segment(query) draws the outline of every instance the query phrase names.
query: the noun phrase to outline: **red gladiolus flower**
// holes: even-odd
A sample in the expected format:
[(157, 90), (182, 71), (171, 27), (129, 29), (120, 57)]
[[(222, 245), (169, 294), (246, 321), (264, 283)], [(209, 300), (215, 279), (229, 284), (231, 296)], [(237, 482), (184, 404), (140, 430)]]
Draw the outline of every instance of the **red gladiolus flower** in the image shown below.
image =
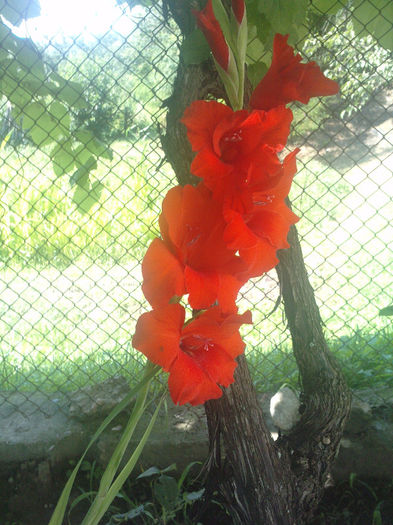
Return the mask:
[(239, 279), (239, 275), (245, 273), (245, 265), (236, 254), (236, 250), (228, 248), (223, 237), (226, 225), (220, 208), (208, 189), (201, 184), (196, 188), (189, 185), (182, 187), (178, 186), (170, 190), (163, 201), (163, 210), (159, 220), (162, 239), (155, 239), (148, 249), (142, 264), (143, 282), (142, 288), (146, 298), (154, 308), (168, 304), (173, 296), (181, 296), (185, 293), (189, 293), (189, 303), (193, 309), (207, 309), (217, 300), (223, 312), (234, 311), (236, 298), (239, 290), (247, 278)]
[(268, 111), (251, 111), (243, 110), (234, 112), (229, 107), (214, 101), (195, 101), (185, 111), (182, 121), (187, 127), (188, 137), (194, 151), (198, 152), (191, 166), (192, 173), (204, 179), (205, 184), (213, 191), (216, 198), (228, 191), (239, 193), (244, 186), (250, 189), (252, 184), (259, 184), (259, 179), (263, 180), (275, 174), (280, 167), (276, 153), (283, 149), (287, 139), (292, 118), (292, 112), (282, 106)]
[(236, 19), (239, 25), (242, 23), (244, 15), (245, 9), (245, 5), (244, 0), (232, 0), (232, 9)]
[(228, 71), (229, 61), (229, 48), (219, 23), (215, 16), (212, 4), (212, 0), (208, 0), (206, 7), (200, 11), (192, 11), (197, 20), (197, 24), (204, 34), (206, 39), (208, 42), (214, 57), (219, 65), (226, 71)]
[(229, 248), (239, 249), (240, 256), (247, 264), (247, 272), (249, 276), (256, 277), (273, 268), (278, 262), (276, 254), (278, 249), (288, 248), (287, 236), (291, 225), (295, 223), (300, 219), (285, 205), (285, 199), (288, 195), (293, 177), (296, 172), (296, 157), (297, 149), (285, 158), (281, 169), (281, 173), (276, 175), (275, 184), (273, 180), (269, 181), (265, 188), (253, 193), (253, 207), (245, 213), (229, 208), (224, 209), (224, 217), (228, 224), (224, 234), (224, 238)]
[(304, 63), (300, 63), (302, 59), (299, 54), (295, 55), (292, 47), (287, 44), (288, 36), (276, 34), (274, 39), (273, 48), (273, 56), (271, 65), (268, 71), (254, 91), (251, 98), (250, 103), (251, 109), (268, 110), (280, 105), (285, 105), (295, 100), (307, 104), (312, 97), (320, 96), (333, 95), (339, 91), (339, 87), (337, 83), (325, 77), (315, 62)]
[(223, 315), (218, 307), (211, 308), (184, 326), (185, 312), (183, 307), (177, 304), (173, 304), (142, 314), (137, 323), (136, 330), (133, 340), (133, 346), (144, 354), (152, 362), (162, 367), (169, 375), (168, 385), (173, 402), (180, 405), (187, 403), (194, 405), (201, 404), (210, 399), (215, 399), (221, 397), (222, 391), (218, 385), (226, 387), (233, 382), (233, 373), (237, 365), (235, 358), (243, 352), (245, 346), (239, 334), (239, 329), (242, 324), (251, 322), (251, 313)]

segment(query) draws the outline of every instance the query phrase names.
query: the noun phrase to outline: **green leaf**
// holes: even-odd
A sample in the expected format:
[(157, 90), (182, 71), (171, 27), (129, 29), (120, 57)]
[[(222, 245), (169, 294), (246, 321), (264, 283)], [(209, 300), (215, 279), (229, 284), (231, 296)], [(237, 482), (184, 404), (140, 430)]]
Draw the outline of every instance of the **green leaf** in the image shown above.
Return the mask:
[[(247, 0), (247, 15), (250, 27), (252, 31), (250, 35), (250, 43), (253, 48), (257, 45), (256, 40), (259, 40), (265, 49), (271, 50), (275, 33), (290, 34), (289, 43), (292, 45), (300, 45), (304, 36), (308, 33), (306, 25), (307, 21), (307, 12), (309, 5), (309, 0), (297, 0), (296, 2), (292, 0)], [(263, 55), (255, 53), (252, 49), (253, 61), (259, 61)], [(250, 46), (247, 51), (247, 55), (250, 56)], [(255, 39), (255, 32), (257, 37)]]
[(198, 491), (197, 491), (186, 493), (183, 496), (184, 500), (190, 503), (192, 503), (198, 500), (200, 500), (205, 492), (205, 489), (203, 488)]
[[(23, 118), (22, 123), (22, 127), (29, 130), (31, 137), (36, 144), (40, 147), (53, 141), (58, 140), (65, 135), (66, 130), (61, 122), (68, 123), (68, 115), (67, 117), (63, 114), (62, 118), (65, 119), (59, 121), (60, 109), (57, 102), (53, 103), (51, 107), (47, 108), (42, 102), (33, 102), (20, 109), (20, 114)], [(56, 111), (54, 115), (51, 111), (52, 106), (54, 111)]]
[(167, 467), (161, 470), (161, 473), (165, 473), (170, 472), (178, 470), (177, 469), (176, 463), (172, 463)]
[(384, 308), (379, 311), (379, 315), (382, 316), (392, 316), (393, 314), (393, 305), (391, 305), (389, 306)]
[(124, 483), (131, 473), (141, 454), (154, 425), (162, 403), (164, 399), (164, 394), (161, 398), (145, 431), (133, 453), (122, 470), (110, 485), (109, 480), (113, 478), (120, 463), (120, 457), (125, 451), (144, 409), (148, 385), (145, 389), (140, 392), (126, 428), (122, 435), (118, 444), (101, 479), (99, 490), (95, 499), (81, 525), (97, 525), (120, 490)]
[(0, 0), (0, 14), (4, 16), (12, 24), (18, 26), (23, 20), (39, 16), (41, 11), (40, 9), (40, 5), (38, 0), (12, 0), (12, 2), (9, 0)]
[(88, 107), (87, 101), (84, 96), (84, 90), (82, 85), (76, 82), (72, 81), (66, 80), (58, 74), (53, 72), (49, 77), (48, 86), (53, 96), (65, 102), (72, 107), (79, 109)]
[(49, 111), (53, 119), (55, 119), (58, 123), (64, 130), (68, 132), (70, 127), (71, 120), (68, 108), (59, 101), (55, 101), (49, 106)]
[(145, 505), (142, 504), (127, 512), (123, 514), (116, 514), (112, 516), (110, 520), (106, 525), (117, 525), (125, 523), (132, 519), (133, 519), (144, 514), (146, 514)]
[(222, 3), (222, 0), (212, 0), (212, 3), (214, 14), (220, 26), (225, 38), (226, 38), (227, 42), (230, 37), (231, 33), (230, 23), (229, 18), (227, 12)]
[(248, 66), (247, 71), (248, 76), (253, 88), (255, 89), (255, 88), (261, 80), (266, 73), (268, 69), (268, 67), (266, 63), (261, 61), (255, 63)]
[(181, 475), (178, 481), (178, 487), (180, 491), (181, 489), (183, 484), (191, 468), (197, 464), (201, 464), (201, 462), (197, 461), (193, 461), (186, 466)]
[(32, 42), (28, 39), (18, 39), (16, 47), (14, 50), (14, 56), (16, 61), (21, 65), (28, 71), (34, 73), (38, 80), (45, 81), (46, 76), (45, 73), (44, 63), (41, 55)]
[(164, 475), (161, 475), (155, 484), (153, 490), (155, 496), (160, 505), (167, 510), (172, 510), (176, 505), (178, 501), (179, 495), (179, 491), (178, 486), (176, 480), (172, 477)]
[(145, 375), (139, 384), (133, 389), (129, 393), (124, 400), (120, 402), (104, 420), (94, 434), (80, 459), (75, 467), (64, 488), (59, 499), (50, 521), (49, 525), (62, 525), (65, 511), (75, 479), (86, 455), (89, 450), (101, 434), (105, 429), (113, 420), (117, 416), (129, 405), (134, 398), (136, 394), (140, 392), (151, 380), (157, 373), (159, 370), (159, 366), (152, 367), (148, 365)]
[[(68, 515), (70, 515), (73, 509), (83, 500), (92, 498), (96, 493), (96, 491), (87, 491), (89, 492), (84, 492), (74, 499), (73, 500), (70, 506), (68, 513)], [(80, 471), (83, 471), (83, 468), (81, 467)]]
[(371, 35), (377, 40), (380, 46), (393, 51), (393, 2), (390, 0), (354, 0), (353, 5), (353, 24), (355, 32), (359, 37)]
[(89, 213), (92, 207), (97, 203), (98, 203), (104, 186), (100, 181), (95, 181), (91, 187), (78, 185), (76, 187), (72, 198), (73, 202), (77, 205), (79, 211), (83, 213)]
[(38, 147), (42, 147), (54, 141), (59, 138), (62, 134), (61, 130), (51, 119), (49, 115), (45, 115), (37, 121), (36, 125), (32, 127), (29, 131), (31, 137), (34, 142)]
[(248, 41), (246, 60), (247, 64), (252, 64), (260, 61), (262, 57), (266, 54), (266, 49), (264, 45), (260, 39), (257, 33), (257, 27), (253, 26), (249, 28), (249, 43)]
[(138, 475), (136, 479), (141, 479), (149, 477), (160, 474), (161, 472), (161, 471), (158, 467), (152, 466), (150, 468)]
[(88, 104), (86, 100), (83, 95), (83, 87), (79, 84), (75, 82), (68, 81), (66, 85), (58, 90), (58, 95), (60, 98), (71, 106), (75, 108), (80, 109), (87, 108)]
[[(95, 157), (88, 151), (84, 144), (80, 144), (74, 151), (75, 163), (78, 170), (89, 165), (93, 166), (96, 161)], [(96, 166), (89, 168), (89, 172), (91, 169), (96, 169)], [(71, 181), (76, 183), (78, 178)]]
[(304, 22), (307, 14), (308, 4), (308, 0), (296, 0), (296, 2), (292, 0), (259, 0), (259, 9), (260, 13), (265, 15), (272, 27), (274, 33), (291, 34), (298, 31), (298, 26)]
[(50, 154), (53, 166), (54, 171), (57, 176), (60, 176), (69, 172), (75, 167), (75, 158), (74, 154), (70, 140), (66, 140), (64, 141), (60, 141), (53, 149)]
[(13, 115), (15, 119), (21, 118), (23, 109), (29, 102), (30, 104), (32, 98), (31, 93), (18, 83), (9, 76), (0, 80), (0, 87), (1, 93), (7, 97), (16, 107), (13, 107)]
[(378, 503), (377, 507), (374, 511), (373, 514), (373, 518), (372, 525), (383, 525), (382, 514), (381, 516), (380, 506), (382, 502)]
[(176, 470), (176, 464), (172, 464), (167, 467), (163, 469), (159, 469), (158, 467), (154, 466), (151, 467), (145, 471), (140, 474), (136, 479), (139, 479), (149, 477), (160, 474)]
[(45, 114), (46, 110), (45, 106), (44, 106), (39, 102), (32, 102), (26, 106), (21, 110), (21, 114), (23, 117), (23, 121), (22, 125), (24, 129), (28, 129), (35, 125), (38, 120)]
[(75, 138), (85, 146), (86, 151), (98, 157), (103, 157), (112, 160), (113, 156), (112, 150), (107, 146), (96, 138), (92, 132), (88, 130), (79, 130), (74, 133)]
[[(76, 165), (78, 166), (76, 171), (73, 174), (70, 179), (70, 184), (72, 185), (76, 184), (86, 188), (87, 183), (90, 172), (97, 168), (97, 163), (96, 159), (88, 153), (82, 145), (82, 149), (78, 154), (75, 149), (75, 153), (74, 157)], [(81, 160), (83, 157), (83, 163)]]
[(15, 99), (15, 91), (20, 91), (21, 89), (28, 93), (29, 102), (38, 95), (46, 96), (49, 92), (43, 80), (40, 80), (35, 74), (28, 71), (19, 63), (17, 59), (11, 58), (7, 58), (1, 62), (1, 66), (2, 76), (0, 73), (0, 77), (2, 93), (10, 100)]
[(210, 48), (208, 43), (201, 30), (195, 29), (185, 38), (181, 46), (180, 51), (183, 60), (186, 65), (202, 63), (210, 57)]

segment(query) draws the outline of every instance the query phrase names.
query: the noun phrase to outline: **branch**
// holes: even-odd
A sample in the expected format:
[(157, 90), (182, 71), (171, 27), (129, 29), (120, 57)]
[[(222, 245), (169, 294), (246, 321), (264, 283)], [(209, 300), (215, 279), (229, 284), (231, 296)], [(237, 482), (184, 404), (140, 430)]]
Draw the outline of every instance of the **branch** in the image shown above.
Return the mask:
[(292, 457), (292, 469), (297, 475), (300, 498), (298, 502), (302, 514), (313, 507), (312, 501), (318, 501), (328, 478), (330, 467), (336, 454), (350, 407), (351, 396), (337, 362), (328, 347), (322, 329), (322, 323), (312, 287), (309, 282), (296, 228), (292, 226), (288, 238), (291, 248), (279, 252), (280, 263), (276, 268), (282, 291), (286, 315), (291, 333), (294, 354), (300, 373), (302, 389), (302, 417), (288, 436), (280, 438), (278, 444)]

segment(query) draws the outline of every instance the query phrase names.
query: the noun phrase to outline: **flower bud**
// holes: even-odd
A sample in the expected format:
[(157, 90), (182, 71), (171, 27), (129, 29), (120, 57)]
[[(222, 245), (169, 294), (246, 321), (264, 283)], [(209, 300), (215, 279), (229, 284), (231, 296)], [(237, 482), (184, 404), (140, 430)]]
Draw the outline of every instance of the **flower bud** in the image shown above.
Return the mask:
[(245, 5), (244, 0), (232, 0), (232, 10), (239, 25), (242, 23), (244, 16), (245, 9)]
[(206, 39), (208, 42), (213, 54), (214, 58), (224, 71), (228, 72), (229, 62), (229, 57), (230, 51), (222, 30), (213, 10), (212, 0), (208, 0), (206, 7), (200, 11), (192, 11), (197, 20), (197, 24), (204, 34)]

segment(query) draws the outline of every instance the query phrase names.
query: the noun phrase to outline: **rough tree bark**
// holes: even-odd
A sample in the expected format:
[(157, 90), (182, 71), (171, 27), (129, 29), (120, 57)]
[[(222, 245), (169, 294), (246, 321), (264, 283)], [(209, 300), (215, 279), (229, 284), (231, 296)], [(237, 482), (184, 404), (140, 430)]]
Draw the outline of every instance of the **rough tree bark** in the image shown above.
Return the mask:
[[(296, 229), (292, 226), (288, 239), (291, 247), (279, 253), (280, 262), (277, 268), (285, 309), (301, 380), (301, 419), (289, 434), (273, 441), (266, 426), (244, 356), (238, 357), (238, 366), (235, 372), (235, 383), (223, 391), (223, 398), (205, 403), (209, 434), (210, 448), (208, 462), (207, 489), (219, 490), (230, 510), (234, 525), (299, 525), (309, 521), (322, 496), (332, 462), (336, 454), (350, 406), (350, 395), (336, 362), (328, 348), (323, 333), (322, 324), (312, 288), (309, 282)], [(192, 155), (185, 128), (179, 121), (185, 109), (194, 99), (223, 98), (223, 90), (211, 63), (185, 66), (180, 59), (172, 96), (167, 102), (168, 109), (166, 133), (162, 138), (162, 146), (180, 184), (194, 184), (196, 180), (189, 171)], [(166, 4), (184, 34), (191, 29), (184, 25), (181, 11), (185, 5), (184, 0), (166, 0)]]

